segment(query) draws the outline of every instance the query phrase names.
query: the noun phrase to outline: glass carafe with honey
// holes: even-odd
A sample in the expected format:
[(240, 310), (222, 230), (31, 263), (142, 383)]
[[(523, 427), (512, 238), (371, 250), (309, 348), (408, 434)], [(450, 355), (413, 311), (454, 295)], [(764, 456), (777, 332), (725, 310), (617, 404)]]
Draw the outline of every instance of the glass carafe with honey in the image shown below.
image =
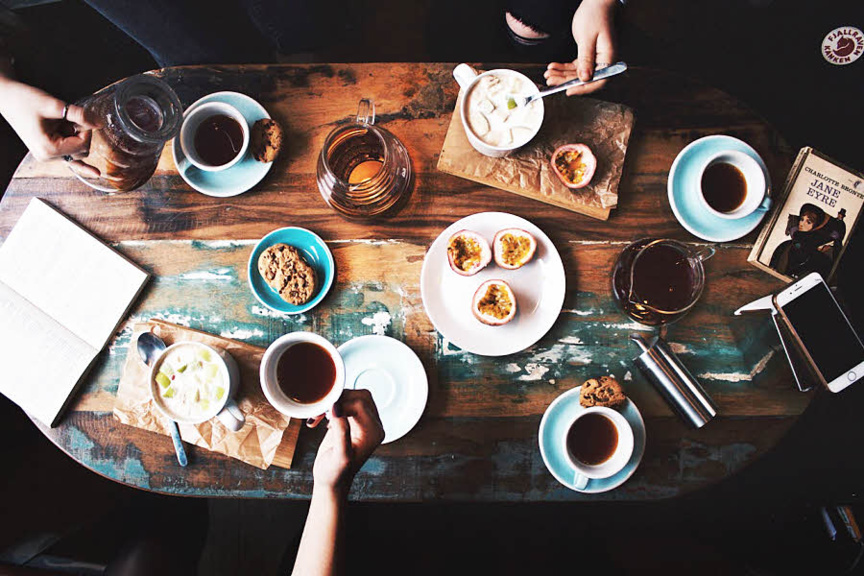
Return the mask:
[(402, 208), (410, 196), (413, 179), (413, 170), (407, 150), (401, 141), (389, 131), (375, 125), (375, 106), (370, 99), (362, 99), (355, 120), (337, 127), (326, 138), (317, 163), (317, 183), (324, 200), (342, 216), (351, 220), (368, 220), (392, 216)]

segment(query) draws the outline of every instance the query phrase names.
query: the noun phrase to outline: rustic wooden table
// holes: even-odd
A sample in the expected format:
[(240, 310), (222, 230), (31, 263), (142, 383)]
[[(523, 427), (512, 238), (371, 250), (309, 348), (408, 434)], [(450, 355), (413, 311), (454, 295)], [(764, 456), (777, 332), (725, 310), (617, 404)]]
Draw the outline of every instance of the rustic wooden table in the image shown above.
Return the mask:
[[(689, 142), (707, 134), (726, 133), (747, 141), (763, 156), (775, 185), (782, 182), (794, 155), (774, 129), (730, 95), (665, 72), (635, 68), (611, 83), (600, 97), (634, 107), (637, 120), (625, 167), (618, 209), (606, 223), (440, 173), (435, 167), (457, 94), (451, 64), (354, 64), (199, 67), (168, 69), (162, 73), (186, 105), (214, 90), (237, 90), (258, 99), (287, 130), (287, 150), (259, 186), (238, 198), (216, 199), (192, 191), (176, 173), (168, 145), (153, 179), (138, 191), (108, 196), (95, 192), (71, 177), (62, 162), (41, 163), (25, 158), (0, 203), (0, 238), (5, 238), (32, 196), (46, 199), (155, 274), (124, 327), (100, 358), (73, 406), (57, 428), (40, 430), (76, 461), (102, 475), (133, 486), (164, 493), (203, 496), (305, 498), (311, 492), (311, 467), (322, 431), (303, 430), (292, 469), (259, 470), (225, 457), (193, 448), (194, 465), (180, 469), (167, 438), (119, 424), (111, 410), (133, 322), (156, 317), (263, 346), (284, 333), (301, 329), (318, 332), (337, 344), (376, 330), (404, 341), (420, 355), (430, 378), (429, 400), (421, 421), (408, 436), (377, 451), (359, 474), (351, 496), (365, 500), (479, 500), (483, 501), (644, 500), (674, 496), (706, 486), (734, 473), (775, 445), (806, 407), (812, 397), (797, 392), (770, 324), (759, 318), (731, 318), (734, 308), (781, 285), (745, 262), (755, 234), (740, 241), (715, 245), (718, 254), (707, 263), (708, 287), (692, 313), (669, 329), (668, 339), (719, 406), (720, 416), (700, 431), (689, 430), (672, 412), (630, 361), (638, 354), (626, 336), (638, 328), (615, 307), (609, 292), (609, 272), (617, 254), (630, 241), (649, 235), (697, 242), (675, 221), (666, 194), (667, 174), (676, 155)], [(423, 309), (418, 285), (426, 247), (447, 225), (471, 213), (500, 209), (528, 218), (546, 231), (560, 251), (567, 273), (567, 296), (557, 324), (533, 348), (506, 358), (484, 358), (456, 349), (434, 329)], [(616, 374), (646, 419), (647, 447), (641, 466), (630, 480), (612, 492), (588, 497), (560, 485), (545, 468), (537, 445), (538, 428), (543, 411), (560, 394), (594, 375), (608, 372)], [(417, 172), (414, 194), (405, 209), (390, 221), (372, 225), (345, 222), (325, 205), (315, 185), (315, 161), (327, 132), (353, 115), (361, 96), (375, 99), (380, 123), (404, 141)], [(337, 261), (337, 284), (321, 305), (300, 317), (280, 317), (261, 307), (247, 287), (246, 264), (255, 242), (271, 230), (288, 225), (306, 226), (327, 240)], [(521, 68), (539, 81), (542, 68)]]

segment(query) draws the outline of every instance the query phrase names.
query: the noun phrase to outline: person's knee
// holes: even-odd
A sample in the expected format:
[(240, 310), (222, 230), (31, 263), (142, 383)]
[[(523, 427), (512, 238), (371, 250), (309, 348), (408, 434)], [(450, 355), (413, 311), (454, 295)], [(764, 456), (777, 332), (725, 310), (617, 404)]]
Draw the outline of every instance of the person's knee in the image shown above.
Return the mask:
[(537, 29), (521, 21), (509, 12), (506, 11), (505, 18), (507, 25), (514, 34), (520, 37), (528, 39), (542, 39), (547, 38), (551, 35), (547, 33)]

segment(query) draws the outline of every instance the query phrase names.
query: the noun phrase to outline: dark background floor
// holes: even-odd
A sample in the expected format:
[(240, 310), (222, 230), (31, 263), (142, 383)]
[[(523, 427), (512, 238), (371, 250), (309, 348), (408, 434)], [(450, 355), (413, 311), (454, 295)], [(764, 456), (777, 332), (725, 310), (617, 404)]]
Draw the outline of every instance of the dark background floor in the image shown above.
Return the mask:
[[(858, 552), (848, 541), (829, 542), (820, 524), (819, 507), (847, 503), (856, 508), (864, 502), (864, 423), (859, 415), (864, 404), (864, 386), (858, 385), (837, 396), (820, 393), (784, 441), (771, 453), (720, 485), (683, 498), (644, 505), (604, 504), (495, 505), (426, 503), (409, 505), (355, 504), (351, 511), (352, 573), (418, 574), (447, 573), (511, 574), (560, 567), (603, 569), (604, 573), (651, 574), (840, 574)], [(836, 27), (849, 24), (864, 29), (864, 4), (859, 0), (823, 2), (752, 0), (653, 1), (631, 0), (620, 18), (620, 56), (630, 64), (673, 69), (720, 88), (745, 101), (777, 127), (794, 149), (808, 144), (861, 171), (864, 167), (861, 138), (864, 121), (864, 58), (846, 67), (829, 66), (818, 53), (823, 36)], [(187, 517), (205, 518), (201, 511), (209, 511), (209, 531), (199, 567), (200, 574), (276, 574), (285, 548), (302, 526), (307, 504), (253, 501), (196, 501), (155, 498), (100, 478), (71, 461), (45, 439), (16, 407), (0, 396), (0, 429), (3, 462), (0, 471), (0, 563), (25, 557), (41, 542), (63, 537), (50, 551), (56, 556), (103, 560), (128, 525), (127, 506), (167, 506)], [(338, 33), (326, 49), (281, 58), (298, 61), (531, 61), (532, 57), (512, 51), (502, 33), (497, 2), (364, 0), (354, 3), (352, 25)], [(71, 101), (119, 78), (156, 66), (147, 53), (82, 2), (68, 1), (16, 10), (15, 16), (30, 28), (25, 50), (17, 54), (19, 73), (29, 81)], [(861, 229), (842, 262), (840, 289), (856, 327), (864, 334), (864, 302), (860, 300)], [(7, 124), (0, 122), (0, 191), (4, 188), (25, 151)], [(10, 13), (0, 10), (0, 26), (10, 22)]]

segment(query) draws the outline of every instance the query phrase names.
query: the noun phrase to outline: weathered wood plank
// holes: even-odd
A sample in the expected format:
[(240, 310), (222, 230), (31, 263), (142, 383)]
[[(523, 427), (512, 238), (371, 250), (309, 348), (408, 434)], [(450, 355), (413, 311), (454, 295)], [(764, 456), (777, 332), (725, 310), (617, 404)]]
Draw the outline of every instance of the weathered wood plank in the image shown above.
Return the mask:
[[(303, 498), (311, 492), (311, 466), (323, 430), (302, 431), (293, 470), (257, 470), (218, 455), (194, 451), (191, 467), (180, 470), (166, 438), (120, 425), (110, 413), (133, 322), (156, 317), (263, 346), (287, 331), (313, 330), (339, 344), (362, 334), (384, 333), (406, 341), (421, 357), (430, 379), (429, 403), (419, 424), (407, 437), (379, 449), (358, 477), (353, 497), (369, 500), (497, 500), (514, 501), (604, 499), (640, 500), (672, 496), (700, 488), (735, 472), (774, 445), (811, 399), (795, 391), (771, 327), (759, 318), (731, 318), (731, 311), (745, 301), (777, 289), (780, 283), (745, 263), (753, 236), (718, 246), (718, 254), (707, 263), (708, 284), (702, 299), (687, 317), (668, 329), (668, 340), (718, 403), (721, 416), (700, 431), (686, 429), (630, 362), (637, 351), (626, 339), (631, 330), (644, 330), (618, 311), (609, 295), (609, 273), (614, 259), (628, 242), (647, 235), (694, 240), (675, 220), (666, 197), (666, 175), (677, 153), (694, 138), (722, 132), (747, 140), (762, 155), (777, 186), (790, 166), (793, 154), (775, 130), (731, 96), (665, 72), (636, 69), (610, 85), (600, 96), (635, 108), (637, 120), (622, 179), (619, 207), (605, 223), (436, 172), (435, 168), (456, 96), (450, 64), (338, 64), (177, 68), (162, 72), (186, 105), (215, 90), (239, 90), (256, 98), (286, 127), (288, 148), (256, 190), (232, 199), (214, 199), (195, 193), (176, 174), (167, 148), (154, 179), (137, 191), (109, 196), (96, 193), (68, 175), (60, 163), (23, 162), (0, 203), (0, 239), (4, 239), (32, 196), (44, 197), (155, 274), (118, 336), (100, 357), (77, 402), (58, 428), (41, 430), (74, 459), (107, 477), (146, 489), (185, 495)], [(561, 252), (568, 275), (565, 308), (552, 330), (531, 349), (502, 359), (484, 358), (459, 350), (438, 334), (424, 313), (418, 283), (425, 250), (442, 229), (463, 216), (486, 210), (504, 210), (527, 218), (545, 230)], [(545, 469), (536, 444), (542, 411), (562, 392), (602, 372), (617, 375), (646, 418), (648, 443), (645, 458), (635, 476), (618, 490), (599, 496), (581, 496), (559, 485)], [(315, 181), (315, 161), (326, 133), (353, 115), (360, 97), (375, 98), (380, 122), (406, 142), (417, 174), (414, 194), (405, 209), (391, 220), (370, 224), (343, 221), (322, 202)], [(273, 314), (257, 302), (247, 287), (246, 262), (256, 241), (271, 230), (291, 224), (310, 228), (327, 240), (337, 260), (337, 284), (315, 310), (292, 318)], [(542, 67), (518, 67), (539, 80)]]
[[(652, 463), (639, 470), (632, 494), (642, 497), (679, 493), (737, 470), (762, 451), (753, 447), (752, 429), (728, 422), (774, 422), (758, 441), (769, 442), (772, 429), (780, 434), (809, 401), (789, 384), (788, 369), (771, 344), (771, 332), (765, 324), (729, 316), (736, 304), (728, 294), (746, 299), (771, 290), (776, 281), (747, 265), (745, 247), (725, 247), (708, 263), (710, 279), (703, 298), (691, 314), (669, 329), (669, 340), (717, 402), (725, 424), (713, 423), (701, 432), (691, 432), (680, 422), (630, 362), (637, 352), (626, 338), (631, 330), (643, 330), (617, 309), (608, 291), (608, 272), (625, 242), (570, 242), (561, 247), (569, 288), (564, 310), (552, 331), (530, 350), (504, 358), (484, 358), (455, 348), (435, 330), (422, 308), (419, 279), (426, 246), (400, 240), (330, 242), (339, 273), (333, 290), (318, 308), (297, 317), (282, 317), (261, 306), (248, 288), (246, 266), (255, 242), (251, 241), (131, 241), (116, 247), (156, 276), (95, 369), (91, 381), (60, 428), (44, 431), (66, 451), (108, 477), (144, 488), (190, 493), (271, 496), (284, 491), (308, 494), (312, 456), (320, 434), (303, 430), (291, 477), (278, 472), (268, 475), (235, 463), (227, 467), (218, 455), (196, 451), (195, 474), (175, 467), (168, 439), (120, 426), (111, 416), (114, 394), (134, 322), (156, 317), (262, 346), (292, 330), (313, 330), (340, 344), (361, 334), (383, 333), (403, 340), (419, 353), (430, 379), (429, 401), (422, 421), (410, 435), (379, 452), (370, 470), (386, 469), (388, 473), (368, 474), (358, 498), (486, 497), (506, 500), (566, 498), (540, 461), (523, 470), (531, 477), (494, 478), (494, 490), (477, 479), (464, 480), (466, 492), (447, 492), (447, 478), (443, 487), (425, 483), (432, 472), (448, 476), (457, 472), (441, 468), (449, 457), (458, 456), (452, 468), (477, 466), (491, 474), (483, 452), (497, 446), (524, 460), (538, 459), (536, 435), (540, 417), (554, 398), (591, 376), (615, 373), (646, 418), (671, 435), (659, 438), (649, 429), (648, 446), (653, 461), (669, 462), (686, 453), (697, 477)], [(108, 436), (133, 439), (131, 447), (120, 441), (116, 447), (104, 437)], [(207, 487), (214, 483), (232, 486), (228, 492)], [(702, 457), (692, 446), (708, 445)], [(487, 429), (475, 437), (481, 422)], [(743, 446), (738, 452), (726, 446)]]

